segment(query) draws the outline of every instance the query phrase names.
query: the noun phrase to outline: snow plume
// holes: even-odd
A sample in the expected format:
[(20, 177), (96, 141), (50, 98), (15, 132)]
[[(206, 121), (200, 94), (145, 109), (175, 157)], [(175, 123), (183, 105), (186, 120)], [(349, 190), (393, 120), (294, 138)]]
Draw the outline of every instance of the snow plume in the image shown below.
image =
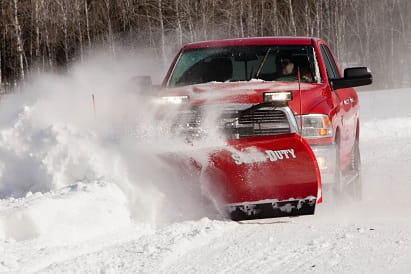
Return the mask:
[[(61, 209), (71, 207), (77, 209), (81, 218), (100, 218), (100, 223), (105, 224), (104, 218), (114, 218), (112, 213), (98, 214), (105, 211), (117, 212), (123, 226), (126, 222), (124, 212), (128, 212), (129, 220), (154, 224), (204, 216), (216, 213), (202, 207), (200, 194), (203, 183), (193, 183), (193, 173), (198, 172), (187, 160), (182, 159), (178, 167), (185, 170), (185, 177), (168, 163), (177, 161), (170, 151), (175, 151), (182, 155), (193, 149), (180, 138), (174, 137), (169, 133), (170, 119), (155, 120), (158, 106), (151, 104), (152, 99), (145, 90), (139, 90), (129, 82), (131, 77), (142, 73), (149, 68), (143, 58), (128, 58), (124, 63), (99, 56), (72, 67), (69, 73), (62, 75), (50, 74), (38, 76), (20, 92), (4, 98), (0, 101), (0, 200), (0, 216), (12, 221), (3, 220), (4, 223), (26, 226), (36, 214), (44, 214), (38, 208), (46, 209), (43, 218), (47, 215), (58, 217), (60, 213), (71, 214)], [(99, 197), (123, 204), (123, 212), (118, 205), (97, 209), (93, 201)], [(18, 199), (36, 193), (35, 197), (46, 195), (45, 199)], [(203, 153), (198, 153), (198, 161), (207, 161)], [(89, 204), (85, 204), (90, 192), (95, 194), (95, 199), (90, 198)], [(16, 238), (27, 238), (25, 232), (19, 232)], [(20, 208), (15, 210), (9, 207), (13, 204)], [(41, 224), (37, 232), (46, 230)], [(43, 222), (52, 225), (53, 219)], [(9, 211), (1, 213), (2, 206)], [(23, 210), (28, 206), (33, 210)], [(9, 217), (15, 214), (22, 217)]]

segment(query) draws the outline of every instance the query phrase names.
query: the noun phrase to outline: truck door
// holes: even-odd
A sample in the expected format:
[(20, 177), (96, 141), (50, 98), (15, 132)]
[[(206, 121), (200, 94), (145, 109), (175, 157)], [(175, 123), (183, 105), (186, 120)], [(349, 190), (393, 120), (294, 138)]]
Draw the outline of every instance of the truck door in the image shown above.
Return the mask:
[[(340, 126), (341, 139), (340, 142), (340, 150), (342, 157), (343, 162), (348, 159), (355, 139), (355, 114), (353, 108), (352, 110), (353, 103), (356, 104), (357, 97), (354, 90), (351, 87), (346, 89), (340, 89), (332, 91), (338, 105), (339, 110), (336, 119), (339, 119), (338, 123)], [(326, 45), (322, 44), (320, 47), (322, 56), (326, 66), (327, 73), (329, 80), (341, 77), (339, 70), (331, 53), (329, 49)]]

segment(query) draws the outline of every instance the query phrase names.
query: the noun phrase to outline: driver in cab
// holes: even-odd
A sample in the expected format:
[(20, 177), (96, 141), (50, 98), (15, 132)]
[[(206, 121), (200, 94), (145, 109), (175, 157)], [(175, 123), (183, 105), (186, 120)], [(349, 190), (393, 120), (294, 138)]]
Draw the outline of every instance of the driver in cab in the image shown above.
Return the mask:
[[(277, 64), (278, 62), (277, 67), (280, 73), (276, 80), (279, 81), (288, 81), (293, 82), (298, 81), (298, 72), (297, 67), (290, 56), (279, 56)], [(313, 80), (309, 72), (305, 72), (300, 67), (300, 75), (301, 79), (299, 79), (303, 82), (312, 82)]]

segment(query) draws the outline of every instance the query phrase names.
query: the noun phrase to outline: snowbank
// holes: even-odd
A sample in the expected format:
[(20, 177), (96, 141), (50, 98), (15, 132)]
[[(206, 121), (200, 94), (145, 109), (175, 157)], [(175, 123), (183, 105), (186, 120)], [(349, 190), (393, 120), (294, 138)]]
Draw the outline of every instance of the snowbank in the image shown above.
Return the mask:
[(51, 243), (55, 243), (64, 244), (72, 242), (76, 242), (101, 236), (105, 234), (125, 227), (131, 224), (131, 220), (127, 204), (127, 200), (124, 194), (116, 185), (103, 182), (97, 182), (93, 183), (79, 183), (64, 187), (55, 191), (51, 191), (44, 194), (38, 193), (32, 194), (29, 192), (24, 198), (0, 200), (0, 239), (21, 241), (35, 239), (44, 239)]

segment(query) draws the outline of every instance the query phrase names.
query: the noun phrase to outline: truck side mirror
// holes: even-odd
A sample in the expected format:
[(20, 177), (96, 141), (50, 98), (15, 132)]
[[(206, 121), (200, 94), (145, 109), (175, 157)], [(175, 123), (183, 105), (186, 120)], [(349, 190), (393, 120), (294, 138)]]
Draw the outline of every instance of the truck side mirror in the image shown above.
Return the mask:
[(348, 68), (344, 70), (344, 78), (332, 79), (330, 81), (331, 86), (333, 90), (337, 89), (353, 87), (360, 86), (368, 85), (372, 83), (372, 75), (368, 69), (367, 67), (355, 67), (351, 68)]

